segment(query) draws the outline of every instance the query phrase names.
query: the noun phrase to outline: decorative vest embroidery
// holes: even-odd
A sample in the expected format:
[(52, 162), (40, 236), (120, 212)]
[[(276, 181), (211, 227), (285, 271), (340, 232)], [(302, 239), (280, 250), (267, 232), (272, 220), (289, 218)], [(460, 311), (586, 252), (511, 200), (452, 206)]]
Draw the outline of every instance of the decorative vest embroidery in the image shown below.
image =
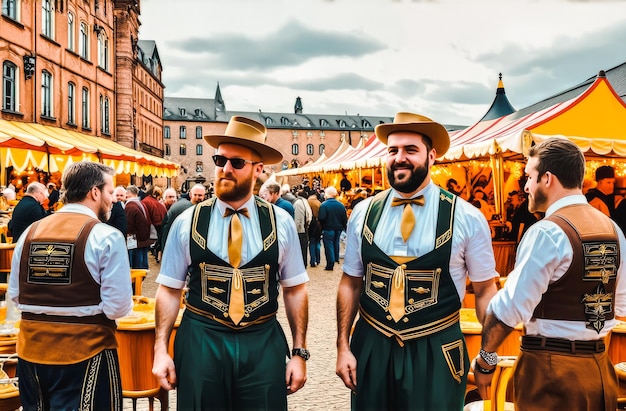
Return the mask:
[[(380, 193), (373, 199), (366, 214), (362, 237), (362, 256), (365, 269), (365, 285), (360, 301), (360, 315), (379, 331), (388, 336), (395, 336), (400, 342), (425, 336), (449, 327), (458, 321), (461, 302), (449, 271), (449, 263), (451, 252), (453, 220), (456, 196), (440, 188), (438, 218), (436, 230), (435, 248), (428, 253), (401, 264), (397, 263), (374, 243), (374, 235), (391, 189)], [(399, 269), (404, 271), (405, 314), (399, 321), (395, 322), (389, 312), (390, 291), (394, 272)]]
[(614, 295), (620, 259), (618, 237), (611, 220), (602, 213), (587, 204), (578, 204), (562, 208), (545, 219), (555, 223), (565, 232), (573, 248), (573, 260), (567, 272), (557, 281), (549, 285), (533, 314), (533, 318), (573, 321), (584, 321), (587, 328), (600, 333), (606, 321), (614, 318)]
[(278, 308), (279, 281), (278, 266), (278, 247), (276, 221), (273, 206), (259, 197), (255, 197), (263, 242), (263, 250), (249, 262), (238, 268), (242, 275), (244, 290), (244, 319), (236, 326), (228, 315), (230, 288), (234, 268), (207, 248), (206, 236), (215, 204), (214, 197), (195, 206), (192, 221), (190, 246), (192, 263), (189, 269), (189, 289), (186, 296), (186, 305), (188, 309), (212, 322), (234, 329), (240, 329), (264, 322), (274, 317)]

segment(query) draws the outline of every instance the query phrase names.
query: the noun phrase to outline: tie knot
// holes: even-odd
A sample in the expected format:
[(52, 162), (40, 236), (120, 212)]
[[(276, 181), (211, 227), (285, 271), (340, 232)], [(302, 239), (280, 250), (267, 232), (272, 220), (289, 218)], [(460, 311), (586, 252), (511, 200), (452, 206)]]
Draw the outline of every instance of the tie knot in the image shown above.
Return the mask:
[(249, 213), (247, 208), (243, 208), (238, 210), (235, 210), (231, 208), (226, 208), (225, 210), (224, 217), (226, 217), (230, 216), (234, 214), (239, 214), (249, 218)]
[(425, 205), (425, 200), (423, 196), (424, 195), (417, 196), (419, 197), (409, 199), (397, 198), (393, 198), (392, 201), (392, 206), (397, 206), (409, 204), (415, 204), (421, 206)]

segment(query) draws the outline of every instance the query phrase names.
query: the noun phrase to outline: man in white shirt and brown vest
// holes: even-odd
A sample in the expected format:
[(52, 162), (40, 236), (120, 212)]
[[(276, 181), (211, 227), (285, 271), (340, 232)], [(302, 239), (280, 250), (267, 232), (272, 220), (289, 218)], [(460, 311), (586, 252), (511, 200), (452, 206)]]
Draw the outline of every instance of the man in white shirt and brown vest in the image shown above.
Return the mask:
[(133, 309), (129, 263), (124, 239), (119, 230), (106, 224), (112, 207), (114, 169), (98, 163), (78, 162), (67, 167), (63, 175), (64, 199), (65, 206), (55, 213), (31, 225), (17, 243), (14, 252), (8, 293), (22, 313), (21, 325), (17, 343), (19, 387), (21, 402), (25, 410), (52, 410), (63, 409), (98, 410), (122, 410), (122, 393), (115, 335), (115, 319), (126, 315)]
[[(497, 291), (494, 280), (497, 276), (489, 228), (480, 211), (464, 200), (435, 185), (431, 180), (431, 170), (436, 158), (445, 154), (450, 144), (449, 135), (443, 126), (422, 115), (401, 112), (396, 115), (393, 123), (378, 125), (375, 130), (377, 138), (388, 146), (387, 175), (392, 188), (362, 201), (354, 208), (348, 222), (346, 250), (337, 301), (338, 322), (337, 357), (337, 373), (352, 393), (352, 409), (392, 410), (397, 409), (430, 411), (435, 410), (459, 410), (463, 408), (469, 363), (465, 342), (460, 326), (460, 310), (468, 275), (473, 284), (478, 319), (482, 321), (488, 301)], [(350, 342), (350, 333), (358, 309), (359, 317)]]
[(546, 212), (546, 217), (527, 229), (518, 247), (515, 266), (505, 285), (490, 302), (482, 334), (482, 348), (474, 366), (474, 373), (481, 397), (487, 398), (493, 370), (497, 363), (496, 349), (516, 325), (523, 321), (525, 332), (513, 376), (515, 410), (613, 411), (617, 406), (617, 382), (614, 370), (606, 351), (604, 339), (616, 324), (616, 317), (626, 315), (625, 238), (617, 224), (589, 204), (581, 191), (585, 172), (585, 159), (580, 149), (572, 142), (563, 138), (551, 138), (531, 148), (525, 171), (528, 177), (525, 187), (528, 196), (530, 212)]

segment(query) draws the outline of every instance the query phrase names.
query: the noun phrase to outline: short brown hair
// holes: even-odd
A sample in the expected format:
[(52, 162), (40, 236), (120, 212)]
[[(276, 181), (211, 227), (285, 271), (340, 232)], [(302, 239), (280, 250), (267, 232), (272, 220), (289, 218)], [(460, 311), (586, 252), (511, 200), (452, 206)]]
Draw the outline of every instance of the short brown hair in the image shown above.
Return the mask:
[(529, 157), (535, 157), (539, 160), (537, 164), (538, 178), (541, 178), (547, 171), (556, 176), (563, 187), (567, 189), (578, 188), (582, 188), (585, 172), (585, 159), (583, 154), (579, 147), (568, 139), (557, 137), (551, 137), (539, 144), (531, 147), (529, 153)]

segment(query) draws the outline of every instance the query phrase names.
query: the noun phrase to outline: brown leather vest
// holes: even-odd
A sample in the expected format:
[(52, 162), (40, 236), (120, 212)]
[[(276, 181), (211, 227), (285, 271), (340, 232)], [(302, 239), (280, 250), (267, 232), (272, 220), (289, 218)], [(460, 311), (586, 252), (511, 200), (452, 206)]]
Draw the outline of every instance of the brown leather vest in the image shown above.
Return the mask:
[(562, 208), (545, 219), (555, 223), (565, 232), (573, 248), (573, 259), (569, 269), (561, 278), (550, 285), (533, 313), (533, 318), (575, 321), (585, 321), (587, 328), (600, 332), (606, 320), (614, 319), (614, 294), (616, 283), (616, 277), (620, 261), (618, 237), (612, 221), (602, 213), (587, 204), (578, 204)]
[[(74, 307), (97, 305), (101, 302), (100, 288), (89, 272), (84, 260), (84, 253), (88, 236), (92, 229), (99, 221), (89, 216), (78, 213), (56, 213), (33, 224), (26, 237), (21, 255), (19, 280), (20, 292), (20, 303), (33, 306)], [(17, 348), (20, 357), (33, 362), (48, 364), (69, 364), (84, 360), (107, 348), (115, 348), (117, 344), (115, 338), (115, 322), (106, 318), (104, 314), (82, 317), (38, 314), (23, 312)]]

